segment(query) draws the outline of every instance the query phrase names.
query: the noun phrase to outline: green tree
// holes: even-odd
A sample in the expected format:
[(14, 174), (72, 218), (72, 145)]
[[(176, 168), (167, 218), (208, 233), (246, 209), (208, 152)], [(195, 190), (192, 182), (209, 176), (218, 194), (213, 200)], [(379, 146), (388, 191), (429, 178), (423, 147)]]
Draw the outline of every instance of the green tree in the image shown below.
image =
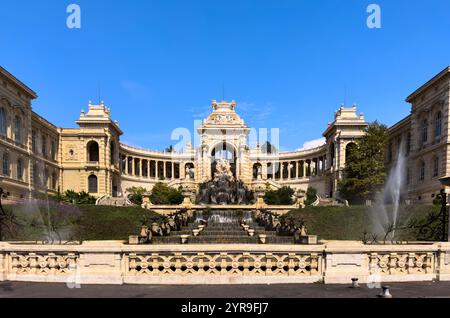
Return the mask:
[(344, 178), (338, 183), (338, 190), (342, 198), (351, 202), (360, 203), (368, 199), (374, 199), (375, 195), (381, 190), (384, 184), (386, 176), (385, 161), (385, 156), (388, 134), (388, 130), (386, 126), (375, 122), (368, 125), (365, 130), (365, 135), (358, 141), (354, 147), (351, 147), (351, 151), (347, 151), (346, 166), (344, 170)]
[(270, 190), (270, 189), (266, 191), (264, 199), (265, 203), (269, 205), (291, 205), (293, 204), (292, 195), (293, 197), (295, 191), (291, 188), (286, 186), (276, 190)]
[(132, 187), (127, 189), (127, 190), (130, 194), (129, 196), (129, 200), (134, 204), (138, 205), (142, 205), (143, 201), (143, 194), (147, 192), (147, 191), (145, 188), (141, 187)]
[(158, 205), (163, 205), (167, 204), (172, 205), (177, 205), (183, 203), (183, 196), (180, 190), (172, 188), (163, 183), (158, 183), (152, 188), (151, 199), (151, 203)]

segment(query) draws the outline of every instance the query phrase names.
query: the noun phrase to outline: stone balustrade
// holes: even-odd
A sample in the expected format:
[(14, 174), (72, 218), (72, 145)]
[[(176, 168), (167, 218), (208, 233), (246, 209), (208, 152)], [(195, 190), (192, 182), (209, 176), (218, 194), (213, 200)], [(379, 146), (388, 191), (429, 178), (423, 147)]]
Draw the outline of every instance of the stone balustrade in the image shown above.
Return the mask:
[(374, 284), (388, 282), (450, 280), (450, 243), (443, 243), (408, 245), (364, 245), (358, 242), (328, 242), (317, 245), (189, 245), (128, 245), (118, 241), (103, 241), (99, 242), (86, 242), (81, 245), (41, 245), (0, 243), (0, 281), (52, 282), (72, 284), (224, 284), (313, 283), (318, 282), (351, 284), (351, 278), (358, 278), (360, 283)]

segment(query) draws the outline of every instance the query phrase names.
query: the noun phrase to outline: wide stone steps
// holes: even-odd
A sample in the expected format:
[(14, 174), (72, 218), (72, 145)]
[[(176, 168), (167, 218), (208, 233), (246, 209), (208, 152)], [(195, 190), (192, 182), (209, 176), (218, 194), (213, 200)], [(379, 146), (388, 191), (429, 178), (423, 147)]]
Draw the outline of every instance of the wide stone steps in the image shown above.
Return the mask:
[(260, 244), (259, 235), (266, 235), (266, 244), (293, 244), (294, 240), (293, 237), (285, 237), (277, 236), (275, 231), (267, 231), (262, 227), (252, 222), (248, 222), (249, 227), (255, 230), (255, 233), (253, 237), (249, 236), (247, 232), (237, 223), (211, 224), (204, 228), (204, 229), (198, 236), (194, 236), (192, 231), (197, 226), (191, 226), (184, 228), (180, 231), (174, 231), (167, 237), (153, 237), (152, 244), (181, 244), (181, 235), (188, 235), (188, 244)]

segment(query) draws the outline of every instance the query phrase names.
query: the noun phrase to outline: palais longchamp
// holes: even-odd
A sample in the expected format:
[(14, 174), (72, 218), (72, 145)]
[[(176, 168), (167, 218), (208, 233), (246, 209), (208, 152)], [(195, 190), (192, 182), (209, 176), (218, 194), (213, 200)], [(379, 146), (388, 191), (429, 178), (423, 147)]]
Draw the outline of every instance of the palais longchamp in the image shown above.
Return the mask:
[[(337, 182), (342, 178), (348, 150), (364, 133), (367, 123), (363, 115), (357, 113), (356, 107), (341, 107), (334, 115), (334, 121), (325, 128), (323, 144), (315, 148), (282, 153), (267, 143), (250, 148), (248, 140), (250, 129), (236, 111), (236, 102), (212, 102), (212, 112), (197, 129), (200, 140), (199, 147), (186, 146), (181, 152), (160, 152), (141, 149), (121, 143), (120, 138), (123, 133), (117, 122), (112, 119), (110, 110), (103, 102), (98, 105), (89, 104), (87, 112), (82, 111), (76, 123), (79, 128), (60, 128), (32, 111), (32, 102), (38, 95), (6, 70), (0, 67), (0, 136), (1, 184), (10, 194), (7, 200), (16, 201), (32, 198), (38, 193), (54, 194), (68, 190), (85, 191), (105, 202), (115, 202), (126, 196), (126, 189), (133, 187), (142, 187), (149, 190), (160, 181), (177, 188), (191, 183), (198, 188), (203, 183), (212, 180), (218, 164), (226, 160), (235, 179), (252, 189), (263, 184), (274, 189), (287, 185), (297, 190), (305, 190), (310, 186), (316, 188), (319, 196), (325, 200), (339, 197)], [(391, 167), (402, 150), (407, 158), (406, 165), (405, 195), (414, 203), (430, 203), (442, 187), (439, 180), (450, 175), (450, 129), (449, 124), (450, 84), (450, 68), (449, 66), (406, 98), (411, 105), (411, 114), (389, 129), (390, 139), (387, 151), (386, 166)]]

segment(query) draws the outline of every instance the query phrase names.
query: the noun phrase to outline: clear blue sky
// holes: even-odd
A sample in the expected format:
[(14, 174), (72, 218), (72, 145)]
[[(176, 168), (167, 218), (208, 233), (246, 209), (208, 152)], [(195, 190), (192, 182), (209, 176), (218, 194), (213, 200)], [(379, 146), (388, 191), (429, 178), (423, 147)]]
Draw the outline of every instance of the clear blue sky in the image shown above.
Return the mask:
[[(204, 1), (172, 0), (132, 1), (77, 0), (67, 1), (58, 0), (22, 1), (18, 0), (1, 2), (0, 37), (0, 64), (37, 92), (40, 98), (33, 103), (34, 110), (58, 126), (73, 127), (81, 109), (87, 109), (88, 100), (98, 101), (98, 82), (101, 88), (101, 97), (112, 110), (113, 117), (118, 120), (125, 133), (121, 140), (128, 143), (154, 149), (162, 149), (171, 144), (170, 136), (173, 129), (179, 127), (193, 128), (193, 119), (200, 119), (209, 112), (210, 100), (222, 100), (222, 87), (225, 86), (225, 98), (238, 100), (238, 110), (251, 127), (281, 128), (281, 149), (297, 149), (305, 142), (319, 138), (345, 97), (348, 105), (355, 103), (369, 121), (378, 120), (390, 126), (409, 114), (410, 108), (404, 101), (405, 97), (450, 63), (450, 1), (446, 0), (344, 0), (270, 0), (210, 0)], [(82, 29), (72, 31), (66, 27), (66, 7), (71, 3), (80, 4), (82, 11)], [(382, 7), (382, 30), (368, 29), (366, 8), (373, 2)]]

